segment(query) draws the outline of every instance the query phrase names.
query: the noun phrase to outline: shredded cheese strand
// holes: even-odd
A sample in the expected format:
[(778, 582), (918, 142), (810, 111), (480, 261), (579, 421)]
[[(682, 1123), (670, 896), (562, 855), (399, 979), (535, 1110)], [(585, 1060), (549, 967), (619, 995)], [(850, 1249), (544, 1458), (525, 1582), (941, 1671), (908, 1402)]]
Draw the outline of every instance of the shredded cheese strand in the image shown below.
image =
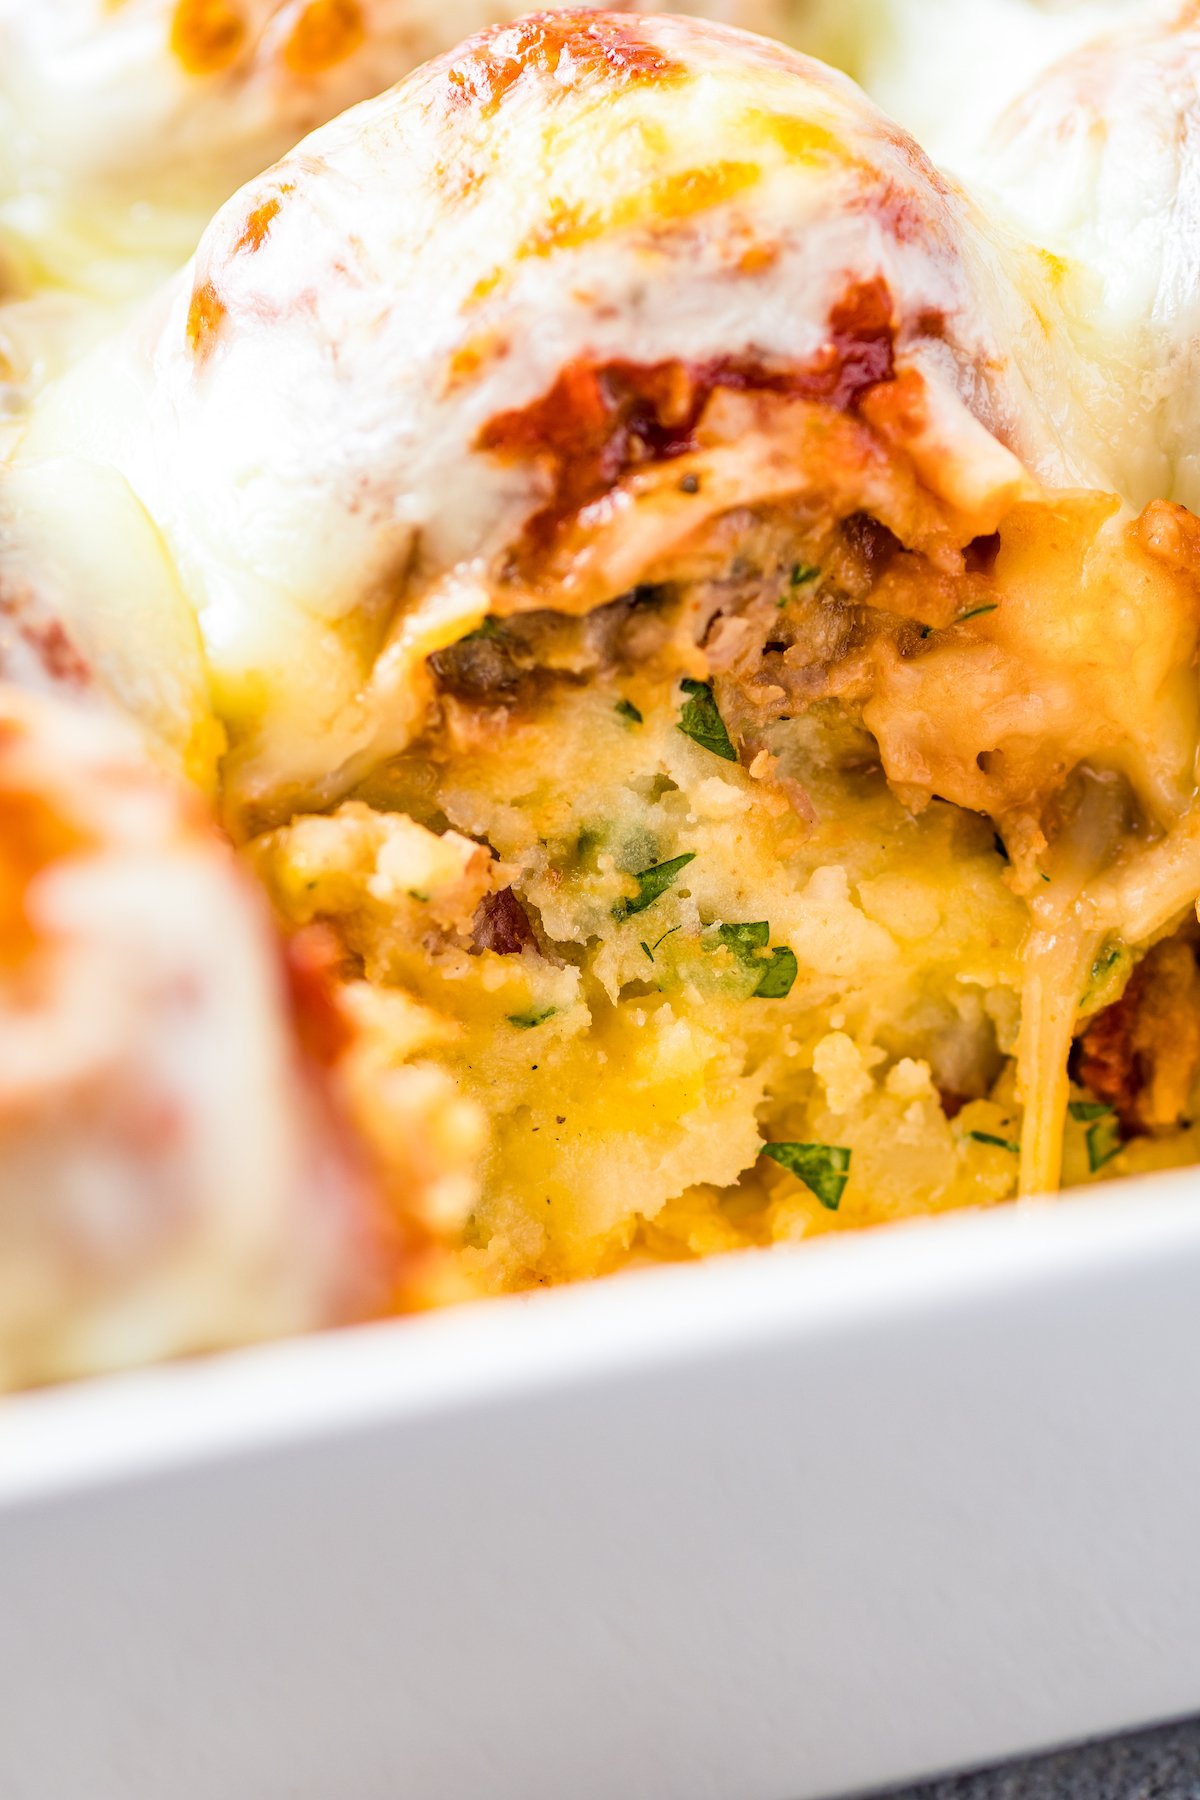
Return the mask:
[(1069, 1095), (1068, 1058), (1080, 1001), (1103, 935), (1085, 924), (1078, 904), (1066, 920), (1032, 931), (1024, 952), (1025, 976), (1022, 993), (1022, 1022), (1017, 1055), (1017, 1086), (1024, 1108), (1018, 1192), (1022, 1197), (1054, 1193), (1060, 1183), (1063, 1134)]

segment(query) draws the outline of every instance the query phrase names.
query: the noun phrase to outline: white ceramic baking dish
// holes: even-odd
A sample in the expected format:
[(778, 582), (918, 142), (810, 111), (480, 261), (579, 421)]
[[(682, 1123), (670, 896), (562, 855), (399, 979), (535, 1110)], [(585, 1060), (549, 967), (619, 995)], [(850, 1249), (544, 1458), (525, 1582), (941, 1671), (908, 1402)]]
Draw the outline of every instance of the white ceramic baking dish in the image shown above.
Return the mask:
[(1105, 1193), (607, 1281), (13, 1400), (0, 1407), (0, 1794), (8, 1800), (805, 1800), (1200, 1708), (1200, 1177), (1126, 1183)]

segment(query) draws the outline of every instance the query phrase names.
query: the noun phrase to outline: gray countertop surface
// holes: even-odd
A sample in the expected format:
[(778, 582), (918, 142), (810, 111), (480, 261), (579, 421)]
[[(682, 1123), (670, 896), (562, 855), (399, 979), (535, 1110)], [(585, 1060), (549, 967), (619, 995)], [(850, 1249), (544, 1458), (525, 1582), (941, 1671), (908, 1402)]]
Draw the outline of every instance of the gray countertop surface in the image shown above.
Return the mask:
[(1008, 1764), (988, 1771), (943, 1778), (891, 1793), (885, 1800), (1200, 1800), (1200, 1718)]

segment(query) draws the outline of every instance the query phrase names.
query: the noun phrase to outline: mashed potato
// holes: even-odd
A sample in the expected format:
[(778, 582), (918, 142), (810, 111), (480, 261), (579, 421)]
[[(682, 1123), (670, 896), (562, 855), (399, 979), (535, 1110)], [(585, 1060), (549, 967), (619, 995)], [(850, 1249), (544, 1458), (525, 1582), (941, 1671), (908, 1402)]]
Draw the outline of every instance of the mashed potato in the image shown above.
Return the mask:
[[(1017, 1159), (971, 1136), (972, 1126), (1012, 1124), (1013, 1113), (986, 1100), (1014, 1045), (1024, 909), (1006, 885), (990, 826), (941, 804), (912, 818), (870, 765), (836, 788), (836, 821), (812, 826), (798, 817), (768, 767), (777, 757), (819, 771), (820, 733), (781, 724), (760, 756), (758, 776), (679, 730), (690, 699), (680, 688), (636, 709), (618, 681), (549, 698), (483, 756), (388, 773), (425, 787), (424, 815), (449, 819), (452, 833), (418, 835), (406, 817), (348, 801), (330, 817), (304, 818), (256, 842), (256, 864), (289, 919), (332, 918), (370, 981), (401, 984), (453, 1023), (435, 1057), (493, 1120), (467, 1258), (503, 1284), (589, 1273), (628, 1257), (759, 1242), (1012, 1195)], [(836, 1211), (761, 1149), (777, 1141), (826, 1144), (850, 1156)], [(486, 897), (468, 879), (478, 837), (498, 852)], [(950, 1123), (940, 1095), (978, 1101)], [(814, 807), (835, 798), (814, 783)], [(447, 866), (448, 837), (461, 859)]]

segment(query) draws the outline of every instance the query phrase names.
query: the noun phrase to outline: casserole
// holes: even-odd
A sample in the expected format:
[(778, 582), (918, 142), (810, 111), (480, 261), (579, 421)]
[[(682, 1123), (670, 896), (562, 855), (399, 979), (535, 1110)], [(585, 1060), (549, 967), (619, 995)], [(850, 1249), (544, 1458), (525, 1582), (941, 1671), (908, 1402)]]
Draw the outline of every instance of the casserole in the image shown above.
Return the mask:
[[(323, 129), (226, 203), (184, 270), (123, 323), (100, 307), (60, 360), (13, 382), (0, 510), (4, 1164), (0, 1224), (30, 1254), (3, 1322), (10, 1386), (616, 1269), (610, 1282), (504, 1299), (8, 1400), (0, 1417), (0, 1770), (6, 1795), (298, 1795), (823, 1795), (1172, 1714), (1195, 1703), (1188, 1419), (1195, 1407), (1195, 1177), (1138, 1173), (1195, 1158), (1197, 550), (1190, 440), (1191, 9), (1169, 9), (1061, 65), (996, 126), (974, 184), (959, 186), (843, 77), (767, 41), (688, 19), (544, 14), (488, 31)], [(1068, 1184), (1134, 1178), (1051, 1204), (1061, 1165)]]

